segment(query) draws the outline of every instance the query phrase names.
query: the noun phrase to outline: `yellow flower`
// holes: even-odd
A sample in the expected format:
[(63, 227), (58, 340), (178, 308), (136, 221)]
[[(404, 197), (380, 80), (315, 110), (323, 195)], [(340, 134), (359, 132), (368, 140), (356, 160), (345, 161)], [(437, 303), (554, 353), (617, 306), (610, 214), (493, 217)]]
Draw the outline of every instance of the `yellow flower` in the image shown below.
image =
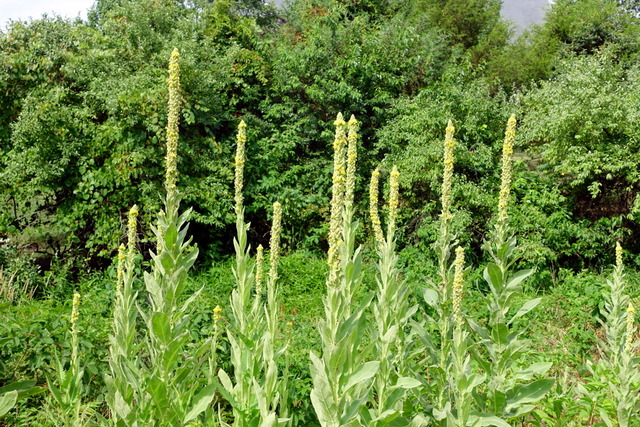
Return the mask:
[(81, 297), (79, 293), (74, 293), (73, 298), (72, 307), (72, 311), (70, 319), (72, 325), (72, 329), (75, 329), (76, 325), (78, 321), (79, 313), (80, 299)]
[(379, 246), (385, 242), (384, 241), (378, 210), (379, 194), (379, 179), (380, 173), (377, 167), (372, 173), (369, 189), (369, 211), (373, 229), (375, 238)]
[(620, 268), (623, 266), (623, 250), (619, 242), (616, 242), (616, 265), (619, 269)]
[(345, 134), (345, 128), (346, 124), (341, 113), (338, 113), (337, 117), (334, 123), (336, 127), (334, 142), (334, 164), (331, 207), (331, 212), (328, 241), (329, 245), (328, 254), (328, 264), (330, 268), (329, 278), (329, 282), (334, 282), (337, 276), (337, 272), (340, 261), (339, 248), (341, 244), (341, 234), (342, 214), (345, 203), (345, 183), (346, 179), (345, 158), (347, 140)]
[(135, 258), (137, 230), (137, 218), (139, 214), (138, 209), (136, 204), (130, 210), (128, 216), (127, 234), (128, 236), (127, 261), (129, 265), (129, 268), (132, 268), (134, 259)]
[(512, 175), (513, 146), (514, 146), (516, 122), (515, 116), (513, 113), (508, 121), (503, 145), (502, 162), (502, 168), (501, 183), (498, 207), (498, 222), (503, 225), (507, 219), (507, 208), (509, 199)]
[(214, 323), (217, 327), (217, 325), (222, 318), (221, 312), (222, 314), (222, 309), (218, 304), (214, 309), (213, 311), (214, 315)]

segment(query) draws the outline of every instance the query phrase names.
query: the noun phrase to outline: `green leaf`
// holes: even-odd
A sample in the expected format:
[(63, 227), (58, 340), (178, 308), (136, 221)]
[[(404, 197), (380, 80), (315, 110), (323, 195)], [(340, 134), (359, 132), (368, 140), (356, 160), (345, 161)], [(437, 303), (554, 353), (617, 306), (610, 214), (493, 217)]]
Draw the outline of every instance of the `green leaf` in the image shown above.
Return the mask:
[(507, 411), (526, 403), (534, 403), (541, 399), (551, 388), (554, 383), (554, 379), (540, 379), (529, 384), (516, 387), (512, 396), (508, 398), (508, 404), (506, 408)]
[(514, 316), (510, 319), (508, 323), (511, 324), (518, 318), (525, 315), (526, 314), (535, 308), (541, 302), (542, 298), (536, 298), (531, 300), (530, 300), (523, 305)]
[(215, 395), (216, 388), (215, 384), (210, 384), (202, 389), (193, 399), (193, 405), (190, 411), (186, 415), (183, 422), (185, 424), (193, 420), (202, 412), (206, 409), (213, 399)]
[(511, 427), (509, 423), (495, 416), (483, 414), (472, 414), (469, 418), (467, 425), (480, 426)]
[(2, 394), (0, 397), (0, 417), (3, 416), (15, 406), (18, 396), (18, 392), (15, 390)]
[(531, 379), (536, 375), (544, 375), (552, 366), (552, 362), (539, 362), (533, 364), (526, 368), (520, 371), (514, 375), (514, 380), (523, 380), (527, 381)]
[(165, 313), (159, 312), (154, 312), (151, 318), (151, 328), (153, 333), (159, 340), (164, 346), (168, 345), (171, 341), (171, 331), (168, 317)]
[(359, 366), (350, 376), (348, 381), (345, 387), (345, 391), (349, 390), (354, 386), (373, 377), (378, 370), (379, 366), (379, 361), (371, 361)]
[(410, 389), (418, 387), (422, 384), (421, 383), (420, 381), (414, 378), (410, 377), (399, 377), (395, 386), (401, 388), (406, 389)]

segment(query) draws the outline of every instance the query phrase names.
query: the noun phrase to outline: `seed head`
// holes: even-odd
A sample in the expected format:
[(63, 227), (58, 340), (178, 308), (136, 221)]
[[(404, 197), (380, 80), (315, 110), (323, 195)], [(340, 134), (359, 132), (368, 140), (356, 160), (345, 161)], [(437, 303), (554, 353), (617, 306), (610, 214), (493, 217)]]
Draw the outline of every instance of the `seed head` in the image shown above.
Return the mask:
[(513, 149), (514, 145), (516, 123), (515, 114), (512, 114), (508, 121), (503, 145), (502, 160), (502, 166), (501, 183), (498, 207), (498, 224), (505, 224), (507, 220), (507, 208), (509, 199), (512, 176)]
[(454, 156), (454, 150), (455, 142), (453, 137), (455, 130), (451, 120), (449, 120), (446, 130), (444, 146), (444, 167), (441, 202), (442, 204), (442, 211), (441, 216), (444, 222), (447, 222), (452, 219), (451, 208), (451, 190), (453, 178)]
[(372, 173), (369, 189), (369, 211), (375, 238), (378, 245), (382, 245), (384, 241), (378, 210), (379, 194), (379, 179), (380, 173), (377, 167)]
[(167, 132), (166, 176), (165, 183), (167, 194), (170, 198), (175, 196), (177, 189), (176, 185), (177, 181), (177, 154), (179, 113), (181, 104), (180, 87), (180, 71), (179, 62), (180, 56), (178, 50), (174, 49), (171, 55), (169, 66), (169, 70), (168, 87), (169, 91)]

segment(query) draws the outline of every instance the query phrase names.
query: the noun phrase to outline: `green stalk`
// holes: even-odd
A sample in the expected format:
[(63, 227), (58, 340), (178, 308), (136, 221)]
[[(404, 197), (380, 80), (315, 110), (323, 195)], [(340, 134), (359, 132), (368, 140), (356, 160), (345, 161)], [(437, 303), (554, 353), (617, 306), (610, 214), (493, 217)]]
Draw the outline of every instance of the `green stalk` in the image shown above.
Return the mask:
[(379, 363), (375, 361), (365, 361), (368, 354), (361, 346), (364, 329), (364, 313), (372, 298), (368, 298), (357, 308), (353, 308), (352, 303), (357, 297), (362, 284), (362, 260), (360, 250), (355, 248), (355, 236), (358, 225), (353, 219), (352, 194), (345, 194), (345, 189), (352, 193), (355, 180), (356, 144), (356, 120), (352, 117), (349, 122), (349, 150), (346, 152), (345, 123), (340, 113), (335, 123), (336, 127), (333, 186), (328, 259), (330, 272), (327, 282), (327, 293), (324, 298), (325, 317), (319, 321), (318, 328), (321, 339), (322, 356), (318, 357), (314, 352), (310, 351), (312, 384), (311, 400), (321, 425), (334, 427), (348, 425), (362, 425), (358, 413), (368, 400), (371, 380), (376, 373)]

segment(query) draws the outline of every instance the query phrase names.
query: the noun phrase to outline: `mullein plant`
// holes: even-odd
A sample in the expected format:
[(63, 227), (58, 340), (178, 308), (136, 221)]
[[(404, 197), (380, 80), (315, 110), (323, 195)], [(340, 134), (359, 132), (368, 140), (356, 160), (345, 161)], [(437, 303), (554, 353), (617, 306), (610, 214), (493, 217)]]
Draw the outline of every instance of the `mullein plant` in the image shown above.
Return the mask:
[(195, 371), (199, 373), (201, 356), (209, 347), (207, 342), (193, 352), (186, 352), (188, 336), (187, 324), (191, 305), (200, 292), (185, 299), (185, 290), (188, 274), (199, 252), (187, 238), (188, 222), (190, 211), (180, 213), (180, 196), (177, 188), (178, 124), (181, 101), (179, 75), (179, 52), (174, 50), (170, 58), (168, 85), (169, 91), (164, 209), (158, 213), (157, 225), (152, 228), (157, 244), (156, 252), (151, 252), (152, 262), (151, 271), (143, 273), (148, 306), (136, 308), (143, 322), (144, 357), (136, 358), (134, 354), (135, 319), (134, 308), (135, 294), (132, 290), (135, 237), (134, 214), (130, 214), (129, 235), (129, 251), (122, 271), (121, 288), (116, 300), (110, 365), (112, 369), (109, 404), (116, 423), (123, 425), (183, 425), (198, 419), (214, 397), (216, 384), (209, 384), (198, 391), (198, 379), (193, 377)]
[[(607, 395), (608, 399), (601, 399), (613, 403), (613, 410), (609, 411), (599, 402), (599, 415), (607, 426), (611, 427), (615, 426), (628, 427), (640, 409), (639, 399), (640, 391), (640, 359), (634, 356), (635, 344), (635, 309), (626, 291), (626, 284), (624, 277), (623, 252), (619, 242), (616, 246), (616, 263), (611, 280), (607, 280), (608, 292), (604, 295), (605, 303), (602, 311), (603, 319), (604, 339), (599, 342), (599, 347), (601, 358), (596, 366), (588, 361), (588, 367), (600, 386)], [(587, 394), (585, 388), (581, 387), (582, 394)]]
[(454, 173), (454, 154), (455, 142), (454, 138), (455, 128), (450, 120), (445, 133), (443, 148), (443, 161), (444, 165), (441, 198), (440, 231), (434, 246), (438, 262), (437, 278), (423, 293), (424, 302), (430, 307), (430, 313), (426, 314), (423, 322), (412, 321), (413, 328), (422, 342), (426, 357), (425, 363), (426, 372), (418, 373), (425, 391), (418, 395), (436, 423), (447, 423), (447, 414), (452, 410), (451, 403), (455, 401), (452, 388), (452, 358), (453, 332), (455, 321), (453, 314), (453, 293), (451, 271), (452, 265), (450, 260), (455, 241), (451, 223), (453, 219), (451, 195)]
[(67, 426), (80, 426), (86, 424), (87, 409), (83, 410), (82, 405), (83, 390), (84, 388), (82, 378), (85, 370), (81, 367), (79, 355), (79, 346), (78, 325), (80, 301), (81, 297), (79, 293), (74, 293), (72, 303), (72, 308), (70, 318), (71, 352), (69, 365), (66, 370), (60, 360), (56, 356), (56, 361), (57, 387), (50, 379), (48, 382), (50, 392), (55, 402), (55, 406), (48, 415), (56, 425)]
[(134, 279), (135, 260), (137, 256), (136, 243), (138, 208), (134, 205), (128, 213), (127, 235), (128, 239), (127, 246), (121, 245), (118, 252), (117, 277), (116, 292), (113, 317), (113, 330), (110, 339), (110, 352), (109, 363), (111, 374), (104, 377), (107, 388), (106, 400), (111, 410), (111, 421), (116, 425), (131, 425), (135, 423), (137, 418), (134, 404), (139, 401), (139, 390), (131, 379), (139, 376), (139, 359), (137, 354), (136, 337), (136, 324), (138, 313), (136, 306), (137, 294), (133, 287)]
[(240, 425), (253, 425), (270, 426), (285, 423), (286, 419), (278, 417), (278, 407), (282, 408), (289, 403), (280, 399), (280, 384), (283, 380), (278, 376), (277, 360), (287, 348), (275, 349), (279, 318), (278, 313), (277, 286), (281, 228), (282, 208), (278, 202), (274, 203), (273, 218), (270, 243), (270, 268), (266, 283), (266, 305), (264, 301), (263, 276), (263, 249), (259, 245), (255, 261), (251, 257), (247, 237), (248, 224), (244, 219), (244, 201), (242, 193), (245, 158), (246, 134), (246, 125), (243, 120), (239, 125), (235, 161), (235, 205), (237, 237), (234, 241), (236, 256), (236, 264), (233, 270), (236, 282), (236, 286), (231, 295), (231, 316), (227, 335), (231, 349), (231, 362), (234, 368), (234, 380), (223, 369), (217, 372), (222, 387), (220, 391), (233, 408), (234, 422)]
[[(404, 403), (406, 399), (406, 389), (418, 387), (421, 383), (408, 375), (407, 359), (410, 359), (407, 332), (407, 328), (410, 318), (418, 309), (417, 305), (409, 307), (409, 289), (405, 282), (401, 279), (395, 247), (396, 243), (395, 237), (399, 198), (399, 173), (395, 165), (390, 174), (386, 238), (383, 233), (378, 208), (380, 171), (376, 168), (372, 173), (369, 190), (370, 202), (370, 214), (379, 260), (377, 266), (377, 295), (372, 310), (376, 326), (373, 340), (375, 356), (379, 361), (379, 367), (373, 382), (374, 396), (368, 418), (362, 420), (368, 425), (387, 425), (391, 422), (409, 423), (408, 414), (404, 415)], [(417, 418), (413, 423), (419, 423)]]
[(484, 298), (489, 314), (488, 323), (484, 326), (470, 320), (469, 323), (478, 336), (482, 351), (475, 352), (477, 362), (487, 379), (486, 383), (477, 394), (478, 408), (481, 413), (492, 415), (506, 421), (517, 419), (535, 409), (535, 405), (552, 387), (553, 379), (533, 379), (544, 375), (552, 367), (550, 362), (537, 362), (527, 365), (533, 355), (528, 341), (521, 337), (525, 330), (517, 328), (516, 320), (533, 310), (540, 302), (540, 298), (531, 299), (517, 308), (513, 301), (522, 294), (522, 282), (532, 274), (532, 270), (511, 271), (517, 257), (517, 241), (509, 224), (508, 209), (512, 176), (513, 149), (514, 145), (516, 123), (515, 114), (508, 121), (502, 152), (502, 169), (497, 218), (495, 228), (489, 240), (485, 242), (484, 248), (493, 260), (486, 265), (483, 275), (490, 291)]
[(321, 426), (364, 426), (360, 412), (364, 411), (369, 398), (372, 380), (378, 369), (379, 361), (367, 361), (369, 353), (363, 343), (365, 324), (364, 312), (371, 303), (371, 297), (366, 297), (360, 305), (354, 307), (362, 285), (362, 260), (360, 248), (355, 249), (355, 236), (358, 224), (353, 218), (353, 195), (355, 184), (355, 168), (357, 157), (357, 120), (352, 116), (347, 125), (342, 114), (338, 114), (335, 124), (336, 130), (334, 145), (334, 165), (330, 221), (328, 238), (329, 242), (328, 261), (329, 270), (324, 300), (325, 316), (318, 323), (322, 353), (319, 357), (314, 351), (310, 352), (311, 364), (310, 369), (313, 382), (311, 401)]

